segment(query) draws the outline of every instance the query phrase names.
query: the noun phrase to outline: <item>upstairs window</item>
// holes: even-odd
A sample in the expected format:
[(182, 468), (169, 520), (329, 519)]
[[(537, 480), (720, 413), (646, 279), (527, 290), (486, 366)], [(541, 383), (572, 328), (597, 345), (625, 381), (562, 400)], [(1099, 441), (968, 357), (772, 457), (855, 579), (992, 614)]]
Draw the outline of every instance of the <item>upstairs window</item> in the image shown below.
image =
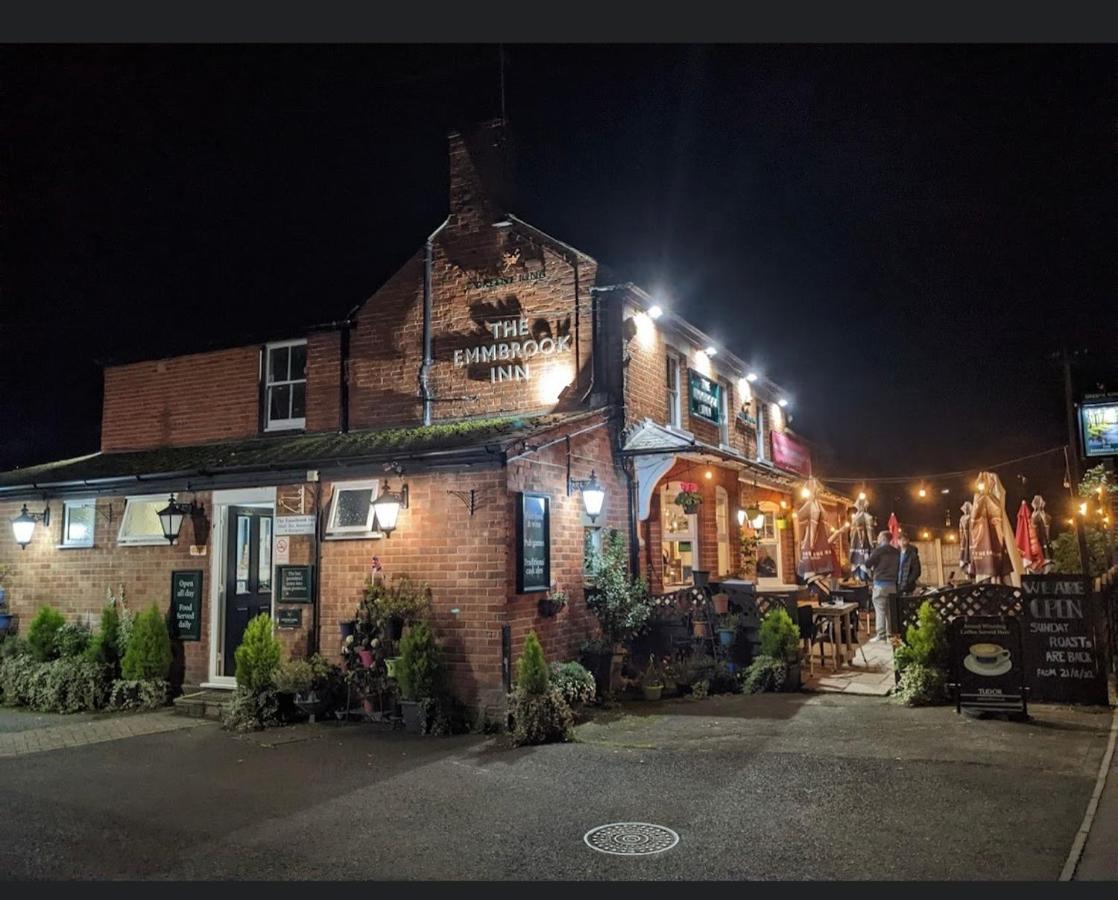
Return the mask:
[(680, 387), (681, 369), (679, 356), (669, 352), (667, 356), (667, 387), (668, 425), (677, 429), (681, 428), (681, 396)]
[(267, 344), (266, 351), (265, 391), (265, 430), (301, 429), (305, 427), (307, 340), (294, 340)]
[(730, 385), (724, 381), (720, 381), (721, 388), (719, 400), (720, 436), (720, 442), (722, 446), (729, 447), (730, 443)]
[(326, 531), (328, 536), (336, 538), (343, 537), (359, 538), (364, 537), (380, 537), (381, 533), (375, 530), (375, 510), (372, 504), (378, 494), (378, 481), (361, 481), (339, 483), (335, 485)]
[(118, 544), (140, 546), (144, 545), (167, 546), (168, 542), (164, 536), (162, 526), (157, 512), (168, 505), (168, 494), (153, 495), (135, 496), (127, 497), (118, 537)]
[(94, 529), (96, 517), (96, 502), (92, 499), (66, 500), (63, 505), (63, 521), (62, 542), (61, 547), (92, 547), (94, 540)]

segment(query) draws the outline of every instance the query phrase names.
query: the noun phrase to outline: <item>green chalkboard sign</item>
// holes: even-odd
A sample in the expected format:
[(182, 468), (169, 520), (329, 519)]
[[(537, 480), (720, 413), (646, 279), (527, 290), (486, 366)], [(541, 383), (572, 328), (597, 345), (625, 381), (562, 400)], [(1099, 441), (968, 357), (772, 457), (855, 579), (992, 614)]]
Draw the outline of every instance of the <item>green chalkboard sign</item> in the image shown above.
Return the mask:
[(281, 608), (277, 610), (277, 623), (279, 628), (284, 629), (296, 629), (302, 627), (302, 608), (296, 607), (294, 608)]
[(722, 416), (722, 385), (694, 371), (689, 371), (689, 382), (690, 411), (692, 415), (715, 424), (720, 424)]
[(517, 593), (545, 592), (550, 589), (550, 497), (544, 493), (524, 492), (520, 495), (517, 510)]
[(201, 641), (201, 617), (203, 570), (189, 570), (187, 571), (173, 571), (171, 579), (171, 620), (175, 632), (171, 637), (183, 641)]
[(279, 593), (276, 599), (280, 603), (311, 603), (313, 598), (313, 566), (307, 565), (281, 565), (276, 567)]

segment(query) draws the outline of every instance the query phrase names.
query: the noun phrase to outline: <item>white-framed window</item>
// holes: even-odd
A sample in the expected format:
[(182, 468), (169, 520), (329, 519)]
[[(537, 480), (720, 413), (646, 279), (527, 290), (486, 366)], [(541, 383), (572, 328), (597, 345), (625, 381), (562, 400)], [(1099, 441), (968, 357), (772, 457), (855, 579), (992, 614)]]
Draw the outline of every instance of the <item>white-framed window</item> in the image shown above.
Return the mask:
[(697, 513), (688, 514), (675, 500), (682, 488), (682, 482), (674, 481), (661, 486), (661, 551), (663, 567), (663, 581), (666, 586), (678, 586), (693, 583), (693, 571), (698, 560), (698, 532)]
[(334, 485), (326, 531), (327, 536), (335, 538), (350, 537), (380, 537), (382, 533), (374, 529), (375, 510), (373, 504), (378, 494), (378, 482), (374, 480), (363, 481), (341, 482)]
[(763, 463), (766, 459), (765, 447), (767, 438), (765, 424), (765, 404), (759, 401), (756, 404), (756, 460)]
[(716, 509), (716, 531), (717, 541), (718, 575), (722, 576), (730, 573), (733, 567), (731, 561), (729, 502), (729, 494), (721, 485), (715, 487)]
[(781, 529), (777, 527), (776, 521), (780, 513), (780, 506), (770, 501), (760, 501), (759, 506), (764, 516), (764, 523), (757, 533), (758, 544), (757, 551), (757, 582), (759, 586), (775, 586), (783, 583), (783, 560), (781, 550)]
[(63, 504), (62, 547), (92, 547), (94, 543), (94, 537), (96, 517), (96, 501), (92, 499), (78, 499), (74, 500), (65, 500)]
[(784, 431), (784, 414), (782, 409), (778, 403), (774, 402), (769, 404), (770, 429), (778, 431)]
[(157, 511), (167, 506), (170, 495), (166, 494), (127, 496), (117, 540), (118, 544), (135, 546), (156, 545), (166, 546), (168, 543), (164, 535)]
[(265, 352), (265, 431), (305, 428), (307, 343), (305, 339), (268, 343)]
[(668, 414), (668, 425), (677, 429), (681, 428), (682, 418), (681, 393), (681, 365), (679, 356), (669, 350), (667, 357), (667, 392)]

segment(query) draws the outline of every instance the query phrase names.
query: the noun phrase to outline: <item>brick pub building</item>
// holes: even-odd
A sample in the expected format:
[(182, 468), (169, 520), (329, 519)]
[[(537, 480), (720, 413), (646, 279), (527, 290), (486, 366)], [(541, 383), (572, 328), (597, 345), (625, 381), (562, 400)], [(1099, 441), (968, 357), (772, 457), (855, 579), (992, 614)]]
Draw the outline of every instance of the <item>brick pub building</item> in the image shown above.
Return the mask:
[[(232, 655), (249, 617), (265, 610), (286, 624), (278, 631), (292, 654), (339, 652), (339, 622), (351, 619), (375, 555), (388, 575), (406, 573), (433, 589), (434, 625), (451, 661), (456, 693), (474, 706), (501, 708), (508, 671), (529, 629), (537, 630), (550, 659), (572, 658), (595, 627), (582, 597), (585, 550), (613, 527), (627, 539), (631, 559), (658, 592), (691, 583), (697, 571), (724, 578), (740, 570), (738, 510), (761, 511), (759, 588), (795, 583), (793, 505), (809, 463), (784, 423), (780, 389), (689, 324), (658, 308), (638, 286), (603, 283), (596, 260), (509, 214), (497, 198), (500, 127), (490, 124), (468, 137), (450, 136), (450, 215), (392, 278), (344, 319), (258, 344), (106, 367), (100, 452), (0, 474), (0, 516), (50, 511), (23, 549), (7, 527), (0, 536), (0, 562), (12, 565), (5, 584), (10, 609), (25, 622), (47, 602), (71, 619), (95, 620), (109, 591), (123, 584), (130, 608), (171, 604), (172, 573), (201, 573), (196, 639), (183, 641), (187, 684), (233, 687)], [(157, 514), (171, 496), (194, 507), (172, 544), (163, 537)], [(544, 555), (523, 551), (519, 516), (544, 510)], [(386, 535), (373, 506), (380, 492), (403, 493), (408, 500)], [(597, 519), (586, 516), (579, 485), (594, 473), (606, 492)], [(570, 605), (553, 618), (538, 614), (545, 581), (569, 593)], [(691, 516), (673, 502), (681, 483), (695, 483), (704, 501)], [(835, 526), (845, 513), (845, 497), (827, 496)]]

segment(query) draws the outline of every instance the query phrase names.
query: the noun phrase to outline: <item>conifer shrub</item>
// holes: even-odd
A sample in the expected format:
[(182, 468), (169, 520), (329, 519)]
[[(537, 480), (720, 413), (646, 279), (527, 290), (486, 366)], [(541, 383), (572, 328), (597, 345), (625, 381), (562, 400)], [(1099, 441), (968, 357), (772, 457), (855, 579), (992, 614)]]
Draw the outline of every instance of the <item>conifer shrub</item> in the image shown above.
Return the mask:
[(400, 646), (400, 658), (396, 665), (396, 678), (402, 699), (411, 701), (440, 696), (444, 691), (446, 672), (441, 652), (429, 623), (421, 621), (412, 626), (402, 639)]
[(249, 621), (242, 638), (242, 643), (235, 651), (235, 672), (237, 684), (252, 693), (259, 694), (273, 687), (275, 674), (282, 656), (282, 647), (274, 632), (269, 614), (260, 614)]
[(58, 656), (57, 639), (57, 633), (65, 624), (65, 620), (61, 613), (46, 605), (39, 609), (33, 618), (29, 626), (27, 639), (33, 654), (38, 661), (44, 662)]
[(100, 627), (93, 637), (86, 651), (86, 657), (109, 668), (115, 678), (119, 676), (121, 659), (119, 651), (121, 617), (115, 603), (109, 603), (102, 609)]
[(167, 679), (172, 657), (171, 644), (165, 621), (156, 606), (152, 605), (149, 609), (138, 614), (135, 619), (128, 648), (121, 663), (122, 676), (126, 680), (156, 680), (163, 681)]
[(798, 626), (783, 607), (775, 607), (768, 612), (762, 622), (760, 630), (760, 655), (788, 662), (794, 662), (798, 659), (800, 634)]
[(526, 694), (539, 695), (546, 693), (549, 685), (550, 675), (546, 659), (537, 635), (534, 631), (530, 631), (527, 636), (522, 653), (517, 663), (517, 687)]
[(574, 721), (573, 711), (559, 690), (549, 684), (550, 678), (548, 666), (538, 639), (534, 632), (529, 632), (523, 651), (517, 663), (517, 685), (510, 698), (509, 709), (513, 742), (516, 746), (566, 741), (571, 738)]

